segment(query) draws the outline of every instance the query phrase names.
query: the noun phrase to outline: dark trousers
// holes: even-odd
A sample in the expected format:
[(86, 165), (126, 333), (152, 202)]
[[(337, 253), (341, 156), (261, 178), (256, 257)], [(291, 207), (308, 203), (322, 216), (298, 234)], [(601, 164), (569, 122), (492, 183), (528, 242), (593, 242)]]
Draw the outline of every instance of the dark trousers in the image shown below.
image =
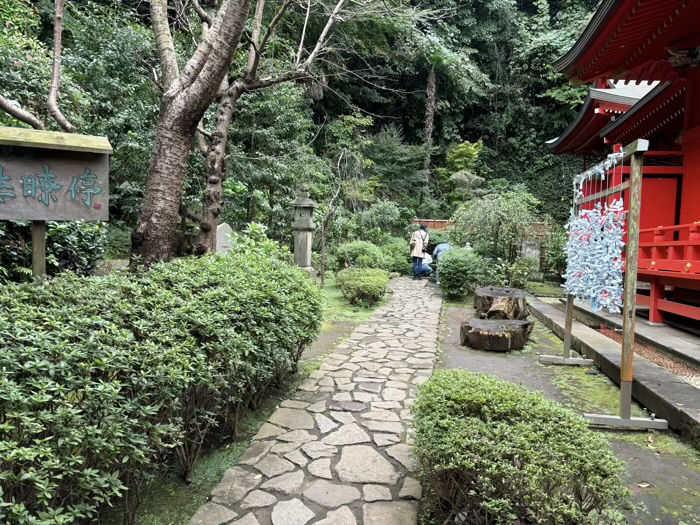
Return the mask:
[(413, 275), (414, 279), (420, 279), (421, 277), (422, 266), (423, 258), (414, 256), (412, 259), (413, 259)]

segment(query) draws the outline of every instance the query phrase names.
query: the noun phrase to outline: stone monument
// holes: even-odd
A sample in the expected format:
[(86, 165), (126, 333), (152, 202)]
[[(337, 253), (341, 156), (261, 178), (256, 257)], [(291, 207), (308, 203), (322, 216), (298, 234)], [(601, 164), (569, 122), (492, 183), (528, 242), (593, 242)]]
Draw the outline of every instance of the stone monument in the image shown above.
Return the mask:
[(292, 224), (292, 228), (294, 231), (294, 259), (296, 264), (307, 272), (311, 278), (315, 279), (315, 271), (312, 266), (312, 246), (313, 236), (316, 226), (313, 220), (313, 212), (318, 206), (316, 202), (309, 198), (309, 193), (306, 188), (302, 188), (297, 197), (292, 204), (294, 208), (294, 216)]
[(231, 241), (232, 229), (229, 224), (225, 223), (218, 225), (217, 229), (216, 242), (216, 253), (229, 253), (231, 250)]

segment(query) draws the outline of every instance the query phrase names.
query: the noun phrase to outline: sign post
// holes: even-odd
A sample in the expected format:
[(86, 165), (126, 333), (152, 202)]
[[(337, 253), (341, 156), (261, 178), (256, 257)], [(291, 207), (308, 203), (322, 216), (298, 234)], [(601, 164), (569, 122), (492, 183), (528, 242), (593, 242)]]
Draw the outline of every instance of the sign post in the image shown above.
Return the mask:
[(34, 278), (41, 280), (46, 274), (45, 244), (47, 220), (59, 221), (66, 220), (107, 221), (109, 210), (109, 156), (113, 151), (106, 137), (99, 137), (16, 128), (0, 127), (0, 220), (32, 220), (32, 261)]

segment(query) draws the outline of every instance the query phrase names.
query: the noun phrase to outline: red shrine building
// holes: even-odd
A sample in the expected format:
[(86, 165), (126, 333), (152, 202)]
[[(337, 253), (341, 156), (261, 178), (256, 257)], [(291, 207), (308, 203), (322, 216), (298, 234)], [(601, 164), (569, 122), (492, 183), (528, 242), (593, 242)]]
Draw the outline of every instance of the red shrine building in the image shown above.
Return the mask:
[[(613, 144), (629, 144), (637, 139), (648, 139), (649, 149), (644, 158), (641, 211), (641, 229), (638, 279), (649, 284), (649, 290), (640, 290), (637, 296), (637, 305), (648, 306), (650, 322), (662, 323), (665, 317), (679, 316), (700, 321), (700, 0), (603, 0), (590, 22), (574, 46), (554, 64), (557, 70), (567, 74), (574, 85), (586, 83), (592, 86), (578, 117), (555, 139), (547, 144), (555, 154), (571, 154), (594, 160), (612, 152)], [(621, 177), (629, 177), (629, 164), (618, 168)]]

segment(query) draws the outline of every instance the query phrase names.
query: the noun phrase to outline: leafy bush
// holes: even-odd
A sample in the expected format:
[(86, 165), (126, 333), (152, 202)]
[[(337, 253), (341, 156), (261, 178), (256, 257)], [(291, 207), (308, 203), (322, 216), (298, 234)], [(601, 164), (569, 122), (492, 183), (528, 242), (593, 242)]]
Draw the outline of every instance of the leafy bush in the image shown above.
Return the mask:
[(459, 522), (468, 525), (510, 525), (517, 523), (552, 525), (599, 525), (625, 522), (618, 510), (624, 503), (628, 492), (621, 478), (624, 466), (613, 455), (604, 437), (591, 431), (583, 418), (536, 393), (529, 392), (521, 387), (484, 374), (471, 373), (464, 370), (437, 371), (421, 388), (414, 407), (415, 451), (420, 467), (424, 491), (424, 512), (437, 523)]
[(463, 245), (468, 242), (472, 244), (477, 252), (485, 256), (504, 259), (511, 263), (517, 256), (522, 238), (527, 234), (536, 220), (535, 209), (539, 202), (519, 184), (509, 187), (499, 181), (492, 181), (489, 192), (481, 197), (472, 199), (460, 207), (453, 216), (450, 234), (452, 241), (457, 245)]
[(413, 211), (402, 207), (391, 201), (378, 201), (370, 206), (367, 210), (358, 213), (354, 215), (354, 219), (357, 225), (356, 234), (361, 239), (377, 244), (382, 244), (387, 242), (394, 235), (400, 235), (406, 222), (410, 222), (410, 219), (413, 215)]
[(334, 269), (338, 270), (342, 269), (346, 260), (350, 268), (372, 268), (377, 269), (384, 268), (386, 264), (385, 259), (379, 247), (371, 243), (364, 241), (353, 241), (355, 242), (345, 243), (338, 246), (335, 252), (336, 265)]
[(528, 277), (538, 269), (539, 261), (533, 259), (519, 258), (506, 266), (507, 285), (510, 287), (520, 288), (524, 288), (527, 283)]
[(341, 271), (336, 278), (336, 283), (340, 289), (344, 297), (352, 304), (358, 304), (368, 306), (374, 304), (384, 296), (389, 280), (389, 276), (386, 271), (377, 269), (357, 268)]
[(132, 229), (124, 226), (116, 225), (111, 223), (107, 226), (107, 230), (105, 246), (105, 259), (128, 259), (131, 254), (131, 250), (132, 242), (131, 238), (132, 234)]
[(454, 248), (441, 254), (438, 265), (440, 283), (439, 285), (442, 292), (447, 298), (461, 298), (467, 295), (477, 284), (481, 283), (484, 277), (486, 263), (483, 258), (471, 251), (461, 248)]
[(222, 435), (235, 433), (240, 417), (297, 361), (304, 346), (316, 336), (321, 322), (321, 303), (319, 291), (273, 242), (238, 236), (234, 253), (160, 264), (140, 274), (114, 272), (105, 277), (84, 278), (68, 273), (49, 280), (42, 286), (8, 285), (0, 288), (0, 334), (0, 484), (0, 523), (39, 524), (96, 522), (100, 507), (113, 504), (123, 495), (129, 512), (140, 490), (159, 466), (176, 456), (187, 478), (203, 444), (218, 426)]
[(410, 274), (412, 270), (412, 265), (410, 255), (409, 243), (405, 240), (400, 238), (393, 238), (390, 242), (380, 247), (385, 263), (383, 268), (390, 272), (395, 272), (404, 275)]
[(561, 228), (555, 228), (549, 235), (546, 244), (546, 259), (545, 259), (548, 270), (559, 275), (565, 274), (567, 261), (567, 256), (565, 250), (567, 239), (566, 232)]
[[(95, 270), (104, 253), (106, 237), (106, 229), (104, 224), (96, 222), (52, 222), (47, 222), (46, 245), (47, 274), (54, 275), (67, 270), (82, 275), (91, 275)], [(5, 279), (13, 281), (28, 281), (31, 277), (31, 223), (26, 221), (0, 223), (0, 267), (5, 269)], [(0, 271), (1, 278), (4, 272)]]

